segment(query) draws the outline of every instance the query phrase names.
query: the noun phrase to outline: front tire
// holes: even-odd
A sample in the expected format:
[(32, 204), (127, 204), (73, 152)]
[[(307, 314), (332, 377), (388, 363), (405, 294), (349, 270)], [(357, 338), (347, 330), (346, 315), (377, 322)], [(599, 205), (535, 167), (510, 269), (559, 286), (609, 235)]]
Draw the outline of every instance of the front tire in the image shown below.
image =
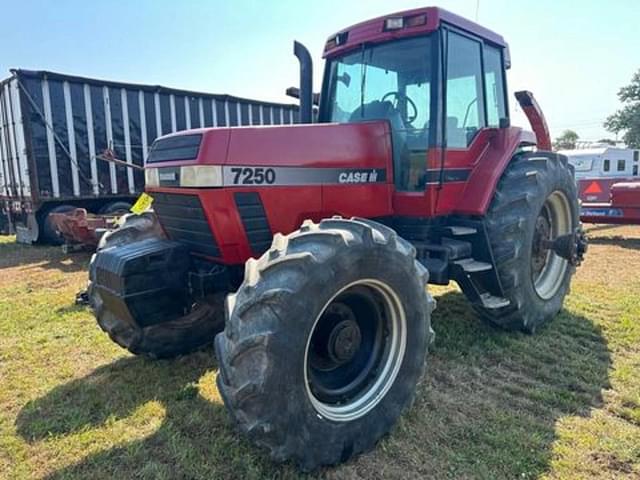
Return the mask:
[(579, 208), (574, 176), (566, 157), (548, 152), (527, 152), (514, 157), (501, 178), (486, 218), (487, 231), (494, 254), (497, 271), (504, 291), (504, 296), (511, 302), (508, 306), (496, 309), (484, 308), (478, 305), (474, 307), (482, 318), (501, 327), (513, 330), (521, 330), (531, 333), (558, 313), (569, 290), (571, 278), (576, 268), (544, 246), (545, 241), (552, 240), (559, 236), (572, 233), (579, 227)]
[(369, 449), (387, 432), (413, 400), (416, 385), (424, 370), (426, 350), (433, 334), (429, 323), (434, 302), (425, 289), (429, 274), (415, 259), (415, 249), (388, 228), (367, 220), (329, 219), (317, 224), (307, 221), (300, 230), (287, 236), (277, 235), (270, 250), (259, 259), (247, 261), (244, 281), (237, 293), (227, 298), (228, 321), (224, 332), (216, 336), (216, 351), (220, 366), (217, 383), (225, 404), (241, 430), (255, 443), (268, 449), (274, 461), (293, 460), (304, 470), (337, 463)]

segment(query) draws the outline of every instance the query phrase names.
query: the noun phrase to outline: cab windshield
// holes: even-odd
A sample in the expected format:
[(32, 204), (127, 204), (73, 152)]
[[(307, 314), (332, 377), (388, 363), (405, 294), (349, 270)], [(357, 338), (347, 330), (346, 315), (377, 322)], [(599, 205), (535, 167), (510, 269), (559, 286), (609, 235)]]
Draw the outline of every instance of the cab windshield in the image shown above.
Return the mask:
[(419, 175), (425, 170), (425, 152), (429, 144), (431, 120), (431, 91), (433, 67), (432, 60), (431, 36), (423, 36), (372, 46), (366, 46), (356, 51), (330, 61), (327, 74), (328, 86), (323, 120), (328, 122), (349, 123), (371, 120), (388, 120), (391, 125), (396, 184), (402, 190), (418, 190), (423, 188)]

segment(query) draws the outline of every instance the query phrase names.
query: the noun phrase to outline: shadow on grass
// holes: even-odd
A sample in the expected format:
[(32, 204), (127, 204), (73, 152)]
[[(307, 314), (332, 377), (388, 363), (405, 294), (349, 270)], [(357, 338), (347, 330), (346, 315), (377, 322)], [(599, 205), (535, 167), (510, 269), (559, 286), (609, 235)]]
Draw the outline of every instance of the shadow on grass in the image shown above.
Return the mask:
[(595, 237), (589, 236), (589, 244), (609, 246), (615, 246), (628, 249), (636, 250), (640, 250), (640, 238), (629, 238), (618, 235), (608, 237), (600, 236)]
[(624, 226), (623, 225), (613, 224), (587, 224), (583, 223), (583, 227), (584, 226), (587, 233), (601, 232), (609, 230), (614, 231)]
[(81, 312), (87, 311), (87, 304), (80, 304), (74, 303), (60, 307), (55, 310), (56, 314), (62, 315), (73, 314)]
[(55, 472), (46, 477), (50, 479), (73, 478), (233, 478), (241, 472), (266, 471), (260, 464), (269, 465), (262, 456), (237, 436), (222, 404), (204, 398), (200, 393), (198, 383), (205, 373), (218, 370), (213, 351), (209, 350), (171, 360), (150, 360), (139, 357), (127, 357), (97, 369), (89, 375), (55, 388), (44, 397), (28, 403), (20, 412), (16, 421), (17, 432), (30, 443), (80, 435), (89, 435), (91, 430), (107, 427), (123, 420), (132, 433), (149, 419), (145, 414), (136, 422), (135, 411), (151, 401), (156, 402), (166, 411), (161, 425), (148, 436), (137, 440), (125, 441), (119, 446), (88, 456), (75, 464)]
[[(322, 472), (337, 478), (409, 478), (535, 478), (549, 468), (557, 421), (564, 416), (589, 415), (590, 409), (602, 404), (601, 389), (608, 387), (609, 351), (598, 327), (586, 318), (564, 311), (536, 336), (499, 331), (478, 321), (460, 293), (448, 293), (440, 297), (434, 323), (437, 339), (429, 357), (426, 379), (419, 387), (416, 403), (382, 447), (342, 467)], [(200, 377), (217, 369), (212, 352), (201, 352), (171, 361), (153, 361), (129, 357), (100, 368), (88, 376), (53, 389), (47, 395), (24, 406), (16, 421), (18, 433), (29, 442), (74, 435), (123, 419), (128, 425), (135, 424), (134, 411), (150, 401), (158, 401), (166, 411), (162, 424), (149, 436), (87, 456), (77, 463), (53, 473), (50, 478), (230, 478), (299, 477), (290, 465), (274, 465), (235, 432), (222, 405), (208, 400), (199, 394), (198, 382), (210, 381)]]
[(0, 243), (0, 268), (10, 268), (23, 266), (27, 267), (31, 265), (38, 268), (49, 269), (55, 269), (67, 273), (75, 272), (88, 269), (87, 268), (90, 257), (90, 253), (82, 252), (63, 254), (61, 247), (39, 245), (37, 244), (31, 245), (19, 244), (15, 242)]
[(587, 318), (562, 310), (554, 320), (533, 335), (498, 330), (477, 320), (463, 294), (450, 291), (440, 297), (433, 321), (436, 339), (428, 360), (430, 364), (425, 382), (421, 385), (416, 405), (407, 418), (407, 422), (418, 422), (412, 429), (411, 437), (402, 442), (408, 445), (418, 445), (416, 473), (428, 476), (457, 478), (537, 478), (549, 469), (558, 420), (566, 417), (591, 415), (591, 410), (603, 405), (602, 390), (610, 387), (609, 376), (612, 361), (608, 347), (600, 328)]

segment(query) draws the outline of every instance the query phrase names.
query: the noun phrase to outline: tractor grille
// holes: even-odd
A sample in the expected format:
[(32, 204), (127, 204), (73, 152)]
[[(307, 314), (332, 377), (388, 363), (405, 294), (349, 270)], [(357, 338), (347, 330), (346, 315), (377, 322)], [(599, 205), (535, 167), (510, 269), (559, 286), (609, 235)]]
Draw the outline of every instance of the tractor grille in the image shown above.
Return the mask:
[(271, 245), (273, 237), (260, 196), (257, 192), (239, 192), (234, 195), (236, 205), (238, 209), (245, 231), (248, 240), (252, 250), (253, 254), (257, 257), (263, 254)]
[(213, 257), (220, 257), (219, 249), (203, 210), (199, 197), (195, 195), (172, 194), (162, 193), (153, 193), (153, 207), (162, 226), (170, 239), (185, 244), (191, 252)]

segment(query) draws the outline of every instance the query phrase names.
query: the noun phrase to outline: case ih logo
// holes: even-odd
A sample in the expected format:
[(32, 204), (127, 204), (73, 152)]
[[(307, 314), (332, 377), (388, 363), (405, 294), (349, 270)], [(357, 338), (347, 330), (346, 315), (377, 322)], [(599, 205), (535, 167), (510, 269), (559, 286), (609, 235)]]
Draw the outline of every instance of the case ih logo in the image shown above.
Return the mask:
[(349, 171), (341, 172), (338, 177), (338, 183), (372, 183), (377, 181), (378, 173), (376, 170), (370, 170), (366, 171)]

